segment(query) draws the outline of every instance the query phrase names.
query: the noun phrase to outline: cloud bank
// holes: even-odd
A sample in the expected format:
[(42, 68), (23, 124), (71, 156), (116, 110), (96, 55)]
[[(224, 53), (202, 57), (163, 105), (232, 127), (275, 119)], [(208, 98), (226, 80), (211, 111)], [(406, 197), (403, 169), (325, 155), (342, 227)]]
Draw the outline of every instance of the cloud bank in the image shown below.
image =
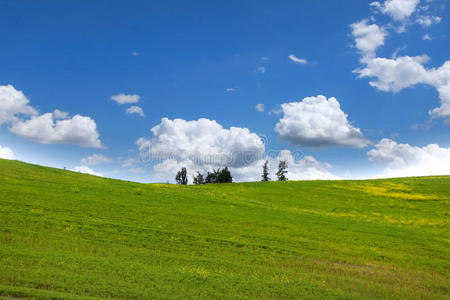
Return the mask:
[(432, 144), (422, 147), (412, 146), (408, 144), (400, 144), (390, 139), (382, 139), (375, 147), (367, 153), (371, 161), (376, 164), (384, 167), (384, 172), (377, 177), (398, 177), (415, 176), (438, 175), (446, 175), (450, 174), (450, 148), (443, 148), (436, 144)]

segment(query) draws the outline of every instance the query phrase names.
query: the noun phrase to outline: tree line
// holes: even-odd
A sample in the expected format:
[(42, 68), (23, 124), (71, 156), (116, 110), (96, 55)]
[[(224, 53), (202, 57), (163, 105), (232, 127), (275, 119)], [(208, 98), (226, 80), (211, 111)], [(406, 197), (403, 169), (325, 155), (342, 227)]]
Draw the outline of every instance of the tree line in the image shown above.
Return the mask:
[[(227, 167), (221, 169), (220, 168), (211, 172), (207, 172), (206, 176), (205, 176), (199, 172), (193, 176), (193, 184), (199, 185), (201, 184), (224, 183), (232, 183), (232, 178), (231, 173)], [(278, 168), (276, 175), (278, 181), (286, 181), (289, 179), (285, 176), (288, 173), (287, 168), (287, 162), (283, 160), (284, 161), (279, 161)], [(177, 172), (175, 179), (177, 184), (186, 185), (188, 184), (188, 180), (187, 169), (183, 166), (180, 171)], [(269, 176), (268, 160), (267, 159), (263, 165), (262, 181), (265, 182), (272, 180)]]

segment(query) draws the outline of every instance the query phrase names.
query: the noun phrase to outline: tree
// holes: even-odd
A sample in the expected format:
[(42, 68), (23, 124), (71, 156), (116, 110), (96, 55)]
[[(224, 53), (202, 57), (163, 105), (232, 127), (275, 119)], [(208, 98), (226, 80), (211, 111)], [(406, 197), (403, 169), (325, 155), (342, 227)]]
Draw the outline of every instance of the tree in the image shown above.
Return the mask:
[(176, 179), (177, 184), (186, 185), (188, 182), (187, 171), (185, 167), (182, 167), (181, 171), (178, 171), (175, 179)]
[(287, 169), (287, 165), (286, 161), (280, 161), (278, 166), (278, 170), (276, 174), (278, 179), (278, 181), (286, 181), (289, 179), (284, 175), (288, 173)]
[(269, 176), (268, 165), (268, 160), (266, 160), (263, 166), (263, 170), (262, 181), (266, 182), (271, 180)]
[(232, 177), (230, 172), (228, 168), (229, 167), (225, 167), (225, 168), (221, 170), (219, 169), (217, 172), (217, 183), (231, 183), (232, 181)]
[(216, 183), (217, 181), (217, 171), (213, 170), (213, 172), (212, 173), (208, 172), (207, 173), (207, 177), (206, 175), (205, 182), (207, 184), (212, 183)]
[(193, 176), (193, 183), (197, 185), (202, 184), (206, 183), (205, 182), (203, 175), (199, 172), (197, 172), (197, 176)]
[(216, 183), (231, 183), (232, 181), (232, 177), (228, 167), (226, 167), (222, 169), (213, 170), (213, 172), (208, 172), (206, 177), (204, 181), (205, 184)]

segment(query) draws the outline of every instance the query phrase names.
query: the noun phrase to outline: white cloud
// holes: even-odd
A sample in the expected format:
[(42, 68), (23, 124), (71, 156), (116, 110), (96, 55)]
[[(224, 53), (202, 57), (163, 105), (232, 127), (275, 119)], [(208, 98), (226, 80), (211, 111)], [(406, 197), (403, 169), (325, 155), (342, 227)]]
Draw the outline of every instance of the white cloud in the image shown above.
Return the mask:
[(384, 167), (384, 171), (378, 177), (397, 177), (414, 176), (437, 175), (450, 175), (450, 148), (443, 148), (436, 144), (432, 144), (422, 147), (412, 146), (408, 144), (400, 144), (390, 139), (382, 139), (374, 148), (367, 153), (371, 161), (376, 164)]
[(140, 98), (140, 96), (136, 94), (129, 95), (122, 93), (114, 95), (111, 98), (112, 100), (121, 105), (124, 104), (128, 104), (135, 103), (139, 102)]
[(236, 91), (236, 88), (226, 88), (227, 93), (228, 92), (232, 92)]
[(362, 53), (363, 59), (367, 57), (371, 57), (375, 56), (375, 52), (378, 47), (384, 45), (384, 40), (387, 35), (387, 32), (376, 24), (368, 24), (368, 20), (366, 19), (359, 22), (350, 25), (352, 30), (352, 34), (355, 39), (355, 47)]
[(259, 66), (257, 70), (259, 70), (257, 71), (263, 74), (266, 72), (266, 68), (261, 66), (260, 68)]
[[(449, 90), (450, 82), (450, 61), (446, 61), (441, 67), (428, 69), (424, 65), (430, 60), (429, 56), (425, 54), (417, 56), (403, 56), (397, 57), (397, 53), (391, 58), (376, 57), (376, 51), (378, 47), (384, 44), (384, 38), (387, 34), (384, 29), (375, 24), (368, 25), (367, 20), (352, 24), (352, 34), (355, 39), (356, 48), (360, 51), (362, 56), (360, 61), (364, 66), (353, 71), (361, 78), (372, 78), (369, 84), (379, 90), (386, 91), (398, 92), (405, 88), (411, 87), (420, 84), (427, 84), (433, 86), (439, 92), (440, 100), (440, 106), (428, 112), (434, 118), (444, 118), (446, 123), (450, 123), (450, 94)], [(382, 5), (378, 2), (373, 2), (371, 5), (376, 7), (398, 19), (400, 19), (410, 16), (415, 10), (419, 0), (388, 0)], [(416, 21), (426, 26), (429, 22), (440, 22), (440, 17), (429, 17), (420, 16)], [(430, 39), (430, 35), (425, 35), (422, 39)]]
[(235, 166), (237, 167), (249, 164), (254, 161), (263, 154), (265, 148), (263, 143), (259, 136), (251, 132), (246, 128), (232, 127), (227, 130), (215, 121), (204, 118), (192, 121), (188, 121), (181, 119), (177, 119), (171, 120), (163, 117), (160, 124), (151, 129), (154, 136), (151, 140), (140, 138), (137, 142), (140, 152), (151, 150), (152, 157), (166, 159), (173, 158), (179, 161), (188, 159), (194, 161), (198, 164), (222, 165)]
[(88, 117), (76, 115), (70, 119), (60, 120), (55, 120), (52, 113), (47, 113), (39, 116), (33, 117), (29, 120), (25, 120), (17, 121), (10, 126), (10, 131), (25, 138), (44, 144), (53, 144), (57, 143), (72, 144), (78, 145), (84, 147), (91, 147), (100, 148), (102, 147), (97, 130), (95, 121)]
[(294, 102), (282, 104), (283, 116), (276, 125), (275, 129), (279, 134), (280, 139), (288, 142), (290, 145), (298, 147), (314, 147), (343, 146), (359, 148), (365, 147), (369, 144), (369, 140), (363, 136), (359, 128), (355, 128), (348, 122), (346, 114), (341, 110), (340, 105), (336, 98), (332, 97), (328, 99), (324, 96), (320, 95), (316, 97), (306, 97), (300, 102)]
[(84, 165), (96, 165), (104, 163), (108, 163), (112, 162), (112, 160), (102, 154), (93, 154), (81, 159), (81, 164)]
[(450, 61), (446, 61), (441, 67), (428, 69), (423, 66), (430, 58), (426, 55), (412, 57), (404, 56), (390, 59), (388, 58), (375, 58), (368, 60), (365, 67), (354, 71), (356, 73), (358, 73), (360, 78), (375, 78), (375, 80), (370, 81), (370, 85), (380, 90), (398, 92), (403, 89), (422, 83), (430, 85), (436, 88), (439, 93), (440, 99), (440, 107), (433, 109), (428, 113), (434, 118), (444, 118), (446, 122), (450, 122), (450, 93), (449, 89), (450, 83)]
[(305, 59), (299, 58), (294, 55), (295, 54), (291, 54), (287, 57), (292, 61), (300, 64), (307, 64), (307, 60)]
[(80, 165), (82, 166), (76, 166), (73, 170), (73, 171), (83, 173), (92, 175), (99, 176), (103, 177), (103, 174), (101, 173), (96, 172), (90, 168), (84, 165)]
[(375, 77), (377, 80), (370, 81), (370, 85), (380, 90), (397, 92), (403, 89), (424, 81), (426, 80), (427, 72), (423, 65), (425, 63), (430, 59), (427, 55), (422, 55), (413, 57), (407, 56), (403, 56), (395, 58), (382, 58), (378, 57), (368, 60), (365, 68), (358, 69), (353, 72), (359, 74), (359, 78), (363, 78), (367, 77), (371, 78)]
[(265, 108), (264, 104), (257, 104), (255, 107), (256, 111), (261, 112), (263, 112)]
[(142, 117), (144, 117), (144, 112), (141, 107), (137, 106), (133, 106), (129, 107), (126, 111), (127, 114), (137, 114)]
[(402, 21), (414, 13), (418, 4), (419, 4), (420, 0), (386, 0), (383, 5), (379, 2), (372, 2), (370, 5), (377, 8), (383, 13), (390, 16), (393, 20), (398, 21)]
[(53, 113), (54, 120), (55, 119), (65, 119), (69, 117), (69, 114), (66, 112), (62, 111), (58, 109), (55, 109)]
[(441, 22), (441, 18), (437, 16), (419, 16), (415, 21), (423, 27), (429, 27), (434, 24), (440, 23)]
[(10, 148), (6, 147), (0, 146), (0, 158), (3, 159), (7, 159), (11, 160), (15, 159), (14, 153), (13, 152)]
[[(88, 117), (76, 115), (70, 119), (68, 113), (57, 109), (52, 113), (47, 113), (40, 116), (36, 109), (28, 105), (29, 100), (22, 92), (17, 90), (10, 84), (5, 86), (0, 86), (0, 124), (7, 123), (11, 124), (9, 130), (13, 133), (31, 140), (46, 144), (55, 143), (67, 143), (74, 144), (86, 147), (95, 147), (100, 148), (101, 144), (94, 120)], [(29, 118), (31, 115), (31, 119), (24, 119), (25, 117)]]
[(422, 38), (424, 40), (432, 40), (432, 38), (429, 34), (425, 34)]
[(11, 85), (0, 86), (0, 126), (4, 123), (9, 123), (18, 120), (18, 116), (33, 116), (38, 114), (38, 111), (34, 108), (28, 105), (29, 99), (24, 95), (22, 91), (18, 91)]

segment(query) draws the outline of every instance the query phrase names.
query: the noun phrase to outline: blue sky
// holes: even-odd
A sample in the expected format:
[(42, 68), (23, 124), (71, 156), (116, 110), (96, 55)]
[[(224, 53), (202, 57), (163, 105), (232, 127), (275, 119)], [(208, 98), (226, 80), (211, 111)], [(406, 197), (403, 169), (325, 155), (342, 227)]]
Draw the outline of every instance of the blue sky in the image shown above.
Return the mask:
[[(450, 168), (441, 167), (450, 161), (450, 111), (447, 107), (446, 88), (450, 81), (450, 70), (444, 63), (449, 60), (449, 8), (443, 0), (389, 0), (381, 2), (352, 0), (324, 1), (163, 1), (0, 1), (0, 33), (3, 41), (0, 51), (0, 105), (7, 115), (0, 126), (0, 145), (5, 157), (62, 168), (100, 173), (105, 176), (148, 182), (173, 180), (175, 169), (186, 164), (191, 171), (204, 172), (219, 165), (195, 162), (191, 157), (207, 152), (213, 155), (225, 155), (230, 149), (237, 152), (254, 151), (258, 157), (248, 162), (236, 163), (234, 167), (237, 180), (258, 180), (262, 156), (270, 153), (272, 170), (276, 167), (277, 151), (302, 152), (305, 156), (291, 162), (291, 179), (327, 178), (356, 178), (437, 174), (450, 174)], [(176, 154), (160, 157), (158, 162), (144, 165), (138, 158), (140, 150), (135, 141), (145, 138), (145, 145)], [(95, 123), (96, 128), (78, 132), (97, 135), (102, 148), (84, 142), (82, 137), (71, 136), (79, 125), (72, 118), (77, 115)], [(25, 104), (36, 109), (37, 113), (14, 112), (1, 103), (24, 98), (30, 101)], [(46, 125), (28, 122), (56, 109), (69, 113), (65, 117), (48, 116)], [(117, 104), (112, 95), (139, 95), (138, 103)], [(56, 132), (57, 122), (66, 120), (72, 132)], [(140, 106), (145, 116), (125, 113), (132, 106)], [(254, 134), (262, 135), (268, 144), (254, 146)], [(48, 133), (58, 137), (43, 136), (45, 129), (34, 130), (32, 126), (50, 126)], [(81, 159), (100, 153), (104, 159), (96, 162)], [(216, 122), (221, 129), (211, 122), (196, 123), (201, 117)], [(357, 69), (366, 70), (370, 75), (360, 78)], [(158, 125), (162, 127), (156, 135), (149, 130)], [(233, 134), (231, 127), (249, 130)], [(289, 55), (304, 59), (305, 63), (292, 60)], [(256, 104), (264, 104), (262, 113), (255, 109)], [(284, 129), (274, 130), (283, 118)], [(332, 105), (331, 97), (336, 99), (339, 109)], [(409, 59), (427, 54), (428, 59)], [(191, 131), (206, 132), (201, 138)], [(440, 112), (428, 113), (439, 106)], [(285, 103), (293, 103), (289, 112)], [(374, 81), (388, 84), (369, 85)], [(10, 93), (23, 92), (15, 98)], [(306, 105), (305, 97), (313, 97)]]

